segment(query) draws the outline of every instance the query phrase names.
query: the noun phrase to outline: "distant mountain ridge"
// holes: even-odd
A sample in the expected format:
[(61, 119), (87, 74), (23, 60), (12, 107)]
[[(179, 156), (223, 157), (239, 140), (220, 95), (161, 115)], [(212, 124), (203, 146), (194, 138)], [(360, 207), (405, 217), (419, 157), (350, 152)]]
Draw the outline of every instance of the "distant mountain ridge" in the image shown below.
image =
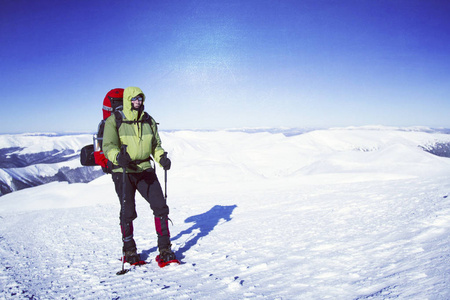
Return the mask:
[(92, 134), (69, 135), (49, 134), (9, 134), (7, 135), (0, 135), (0, 144), (3, 146), (0, 149), (0, 196), (14, 191), (55, 181), (66, 181), (70, 183), (89, 182), (104, 174), (99, 167), (85, 167), (80, 165), (79, 158), (79, 154), (82, 147), (92, 142)]
[[(89, 182), (104, 174), (99, 167), (83, 167), (79, 161), (79, 154), (82, 147), (92, 143), (92, 134), (53, 134), (29, 133), (27, 134), (12, 134), (0, 135), (0, 196), (19, 190), (55, 181), (66, 181), (70, 183), (82, 183)], [(348, 136), (345, 132), (354, 134), (358, 131), (362, 132), (364, 142), (360, 141), (351, 146), (358, 151), (372, 151), (377, 144), (380, 135), (372, 136), (370, 132), (386, 132), (386, 135), (393, 132), (417, 132), (421, 134), (430, 135), (426, 143), (419, 140), (415, 141), (415, 145), (425, 151), (441, 157), (450, 157), (450, 129), (433, 129), (425, 127), (407, 127), (403, 128), (380, 126), (366, 126), (362, 127), (355, 127), (322, 129), (280, 128), (237, 128), (222, 130), (229, 132), (256, 134), (261, 133), (282, 134), (288, 138), (305, 134), (310, 135), (310, 142), (316, 147), (323, 147), (332, 140), (342, 143)], [(162, 132), (167, 138), (169, 143), (171, 134), (176, 134), (177, 130)], [(309, 151), (315, 151), (322, 148), (313, 148)], [(196, 132), (191, 130), (186, 131)]]
[(73, 149), (57, 150), (47, 151), (36, 153), (30, 153), (20, 154), (20, 152), (26, 148), (16, 147), (12, 147), (10, 148), (6, 148), (0, 149), (0, 168), (21, 168), (40, 163), (44, 163), (48, 164), (57, 163), (74, 159), (74, 158), (78, 157), (79, 153), (76, 153)]

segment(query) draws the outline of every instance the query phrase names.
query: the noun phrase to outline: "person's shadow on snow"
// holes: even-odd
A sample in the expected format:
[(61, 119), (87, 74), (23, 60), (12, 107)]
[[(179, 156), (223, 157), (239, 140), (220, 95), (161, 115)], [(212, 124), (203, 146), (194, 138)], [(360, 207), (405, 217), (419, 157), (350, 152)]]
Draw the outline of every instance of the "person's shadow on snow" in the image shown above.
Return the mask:
[(179, 233), (171, 240), (176, 240), (185, 235), (190, 234), (191, 236), (176, 252), (177, 257), (180, 259), (184, 258), (184, 254), (202, 238), (208, 235), (222, 219), (226, 222), (232, 220), (231, 215), (233, 211), (237, 206), (236, 205), (228, 206), (224, 206), (216, 205), (205, 213), (189, 217), (185, 221), (185, 223), (194, 223), (191, 227)]
[[(216, 205), (208, 211), (204, 213), (197, 215), (192, 216), (186, 219), (184, 223), (194, 223), (191, 227), (178, 233), (175, 237), (171, 238), (172, 242), (180, 238), (185, 235), (191, 235), (187, 240), (178, 250), (174, 249), (176, 253), (177, 259), (182, 259), (186, 256), (183, 254), (193, 247), (200, 239), (208, 235), (219, 223), (222, 219), (226, 222), (230, 221), (232, 213), (237, 206), (238, 205), (224, 206)], [(143, 252), (143, 259), (147, 259), (150, 253), (157, 250), (156, 247), (149, 250)]]

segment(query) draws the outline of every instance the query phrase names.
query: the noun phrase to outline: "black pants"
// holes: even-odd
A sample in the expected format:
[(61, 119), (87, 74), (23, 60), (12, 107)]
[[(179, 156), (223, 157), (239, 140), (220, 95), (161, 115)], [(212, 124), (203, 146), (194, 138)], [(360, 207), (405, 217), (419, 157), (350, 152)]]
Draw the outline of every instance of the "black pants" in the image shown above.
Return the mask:
[(112, 176), (115, 186), (116, 192), (119, 198), (121, 207), (120, 214), (120, 222), (125, 251), (137, 247), (133, 238), (133, 220), (137, 218), (135, 199), (136, 189), (140, 193), (145, 200), (149, 203), (155, 218), (155, 226), (158, 237), (158, 245), (159, 249), (170, 248), (170, 235), (168, 227), (168, 221), (169, 208), (164, 197), (161, 186), (153, 169), (149, 169), (140, 173), (127, 173), (125, 177), (125, 193), (123, 190), (124, 186), (123, 181), (123, 173), (113, 173)]

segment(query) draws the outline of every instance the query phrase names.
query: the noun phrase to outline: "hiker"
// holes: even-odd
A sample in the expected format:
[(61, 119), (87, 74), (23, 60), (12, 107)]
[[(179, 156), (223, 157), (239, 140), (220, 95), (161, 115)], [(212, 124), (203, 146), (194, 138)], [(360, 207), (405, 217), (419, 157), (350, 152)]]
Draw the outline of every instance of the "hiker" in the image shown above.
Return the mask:
[[(157, 178), (153, 165), (159, 164), (166, 171), (170, 169), (171, 162), (161, 145), (161, 141), (157, 129), (156, 123), (144, 110), (145, 95), (139, 87), (129, 87), (124, 90), (123, 99), (123, 109), (107, 118), (103, 137), (103, 151), (107, 159), (121, 168), (113, 168), (112, 175), (116, 192), (119, 197), (121, 206), (120, 215), (120, 222), (123, 244), (124, 261), (133, 265), (141, 262), (140, 256), (137, 252), (136, 244), (133, 235), (133, 221), (137, 216), (135, 208), (135, 195), (137, 190), (149, 204), (153, 212), (158, 240), (159, 258), (163, 263), (177, 259), (171, 249), (170, 234), (168, 224), (169, 209), (160, 184)], [(117, 118), (118, 113), (122, 118)]]

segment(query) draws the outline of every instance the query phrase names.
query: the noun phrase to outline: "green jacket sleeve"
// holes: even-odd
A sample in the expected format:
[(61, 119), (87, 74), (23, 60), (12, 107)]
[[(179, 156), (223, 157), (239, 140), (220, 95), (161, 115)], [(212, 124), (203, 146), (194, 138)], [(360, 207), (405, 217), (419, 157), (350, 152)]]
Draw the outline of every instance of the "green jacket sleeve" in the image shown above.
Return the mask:
[(155, 160), (155, 161), (159, 163), (161, 155), (163, 155), (165, 151), (164, 150), (161, 145), (161, 140), (159, 135), (157, 126), (155, 121), (152, 117), (152, 130), (154, 134), (154, 136), (152, 148), (152, 155)]
[(117, 155), (120, 151), (120, 141), (116, 127), (116, 123), (114, 115), (112, 115), (106, 120), (105, 125), (103, 139), (103, 150), (105, 157), (109, 160), (114, 164), (117, 165)]

